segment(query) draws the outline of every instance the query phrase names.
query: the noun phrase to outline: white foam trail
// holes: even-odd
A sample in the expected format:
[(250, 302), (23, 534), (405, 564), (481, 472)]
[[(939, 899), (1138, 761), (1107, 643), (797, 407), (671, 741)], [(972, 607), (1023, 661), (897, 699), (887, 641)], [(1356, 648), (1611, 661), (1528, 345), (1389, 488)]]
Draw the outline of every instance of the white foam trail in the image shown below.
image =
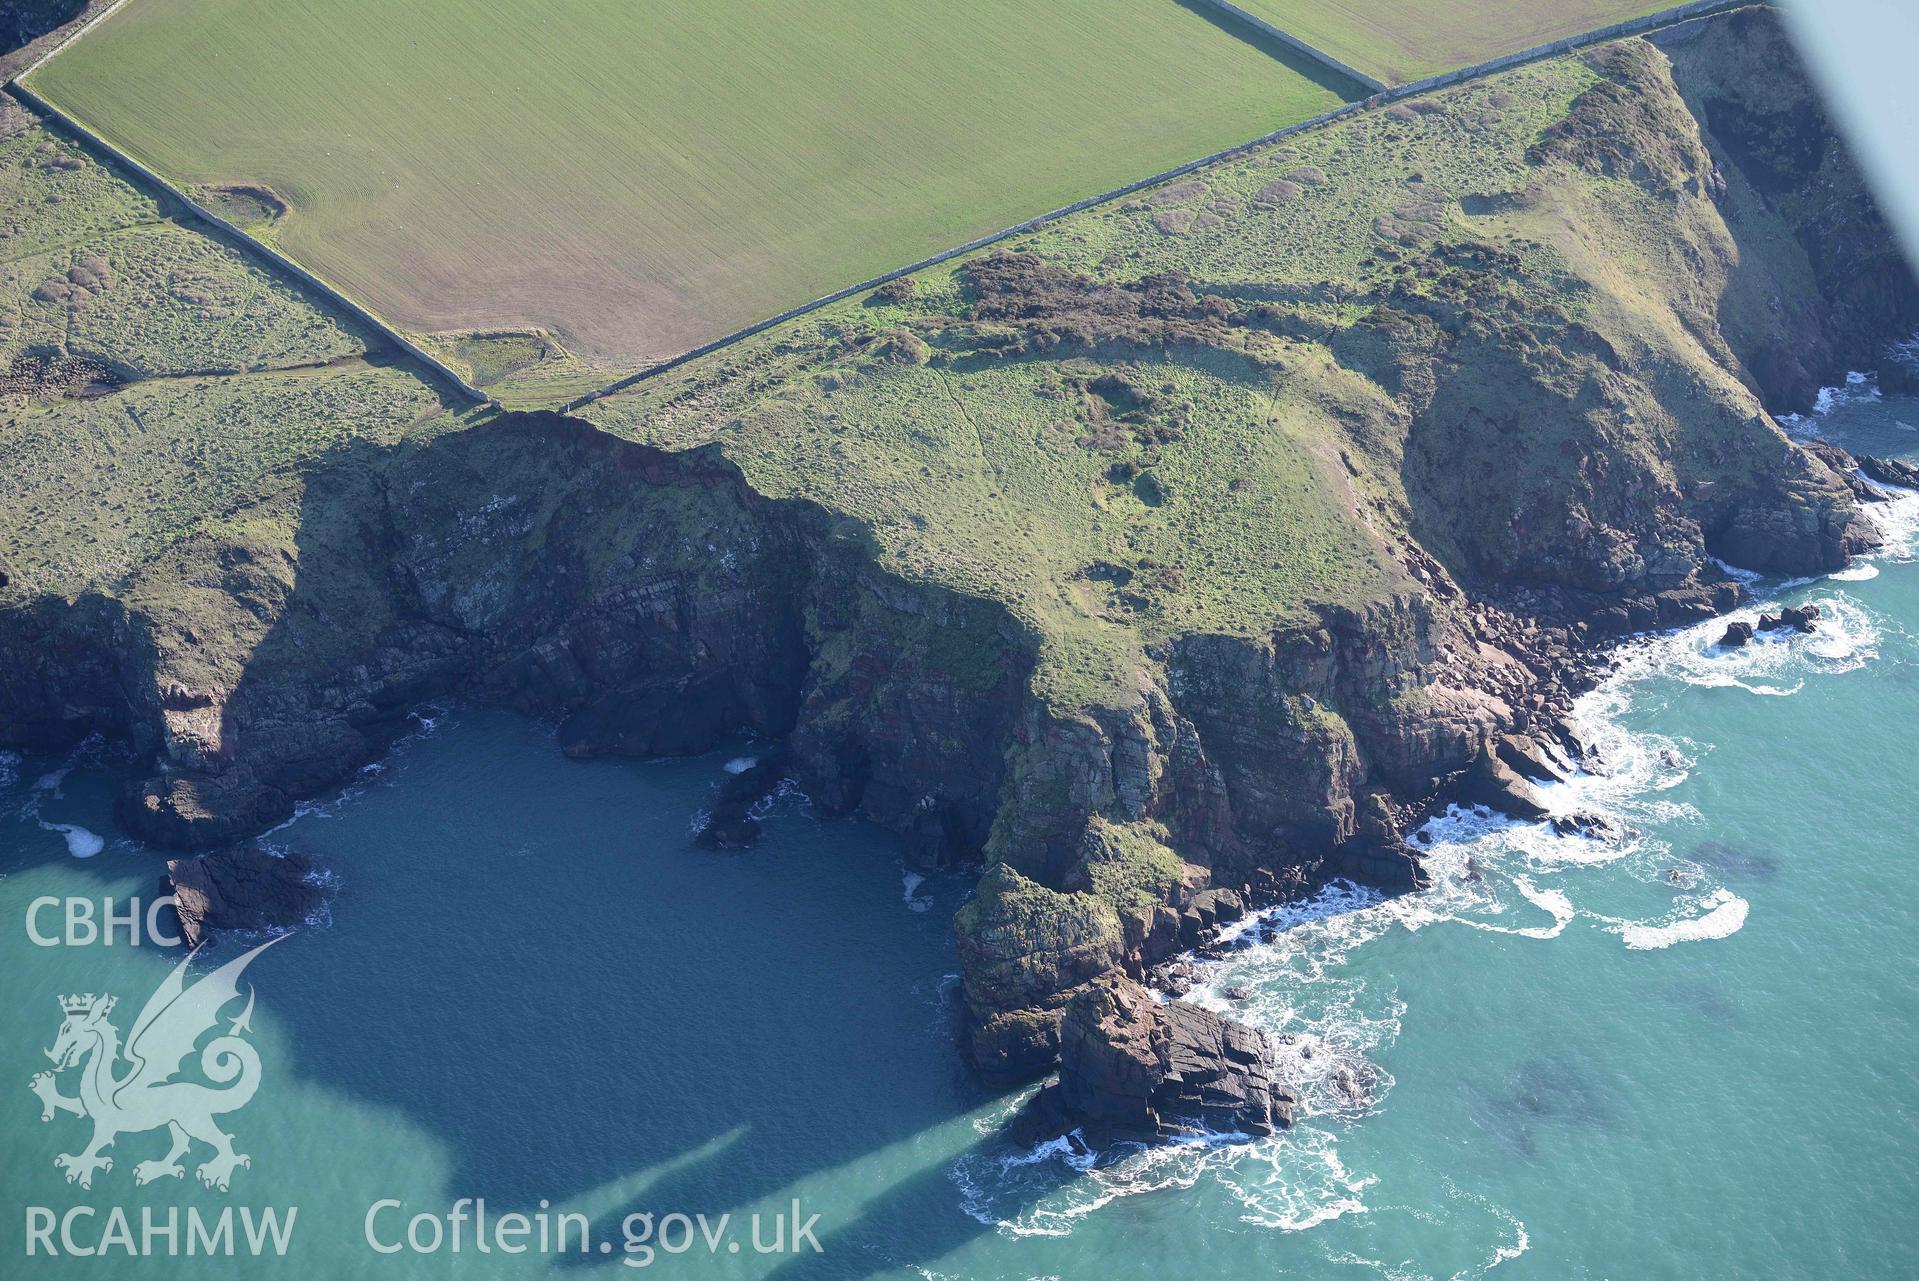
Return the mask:
[(1816, 395), (1813, 411), (1814, 417), (1825, 417), (1842, 408), (1879, 399), (1883, 396), (1876, 382), (1869, 374), (1857, 371), (1849, 371), (1842, 386), (1820, 388)]
[(1749, 909), (1748, 901), (1721, 887), (1705, 896), (1699, 903), (1708, 909), (1703, 915), (1684, 917), (1659, 923), (1622, 923), (1612, 929), (1625, 939), (1626, 947), (1637, 950), (1663, 949), (1679, 942), (1723, 939), (1737, 932), (1745, 924)]
[(773, 789), (747, 810), (749, 817), (759, 821), (765, 820), (784, 804), (789, 802), (801, 812), (811, 811), (812, 801), (794, 778), (782, 778)]
[(1889, 496), (1889, 502), (1861, 504), (1860, 510), (1874, 526), (1882, 541), (1882, 547), (1874, 557), (1902, 564), (1919, 558), (1919, 491), (1874, 481), (1874, 485)]
[(1459, 1188), (1449, 1177), (1443, 1182), (1449, 1197), (1457, 1201), (1465, 1201), (1477, 1206), (1508, 1229), (1511, 1235), (1497, 1244), (1491, 1257), (1479, 1268), (1462, 1270), (1454, 1274), (1452, 1281), (1462, 1281), (1466, 1278), (1483, 1276), (1503, 1264), (1519, 1257), (1529, 1251), (1531, 1240), (1524, 1223), (1515, 1215), (1481, 1195)]
[(64, 835), (69, 854), (76, 859), (90, 859), (104, 850), (105, 842), (103, 837), (79, 825), (40, 821), (39, 826), (44, 830), (58, 832)]
[[(1877, 656), (1883, 624), (1840, 585), (1869, 580), (1878, 569), (1867, 563), (1831, 580), (1827, 592), (1722, 565), (1765, 602), (1732, 617), (1779, 611), (1782, 592), (1821, 608), (1814, 632), (1764, 632), (1739, 649), (1719, 646), (1728, 618), (1634, 641), (1617, 651), (1614, 674), (1577, 701), (1568, 722), (1587, 752), (1580, 772), (1538, 788), (1550, 814), (1601, 819), (1592, 836), (1556, 832), (1549, 822), (1522, 823), (1481, 808), (1451, 809), (1415, 833), (1433, 883), (1429, 890), (1389, 900), (1351, 883), (1336, 883), (1307, 901), (1256, 914), (1222, 932), (1219, 957), (1197, 962), (1198, 982), (1183, 997), (1257, 1027), (1272, 1036), (1280, 1073), (1299, 1092), (1298, 1119), (1291, 1131), (1246, 1143), (1216, 1135), (1197, 1143), (1096, 1153), (1068, 1140), (998, 1157), (978, 1152), (951, 1170), (966, 1213), (1010, 1235), (1067, 1235), (1078, 1220), (1120, 1197), (1210, 1179), (1241, 1202), (1244, 1222), (1295, 1231), (1367, 1209), (1371, 1176), (1346, 1169), (1337, 1148), (1345, 1126), (1379, 1110), (1395, 1082), (1377, 1061), (1398, 1039), (1405, 1008), (1395, 989), (1348, 962), (1367, 944), (1390, 932), (1452, 925), (1544, 943), (1560, 937), (1585, 918), (1637, 951), (1727, 937), (1745, 926), (1750, 904), (1692, 865), (1671, 913), (1648, 921), (1615, 918), (1580, 906), (1581, 885), (1596, 876), (1666, 884), (1676, 861), (1668, 844), (1647, 831), (1703, 818), (1668, 794), (1687, 780), (1711, 746), (1627, 727), (1690, 687), (1738, 689), (1760, 697), (1789, 697), (1811, 679), (1857, 669)], [(1524, 1222), (1481, 1196), (1448, 1188), (1496, 1220), (1483, 1263), (1459, 1275), (1480, 1276), (1524, 1254), (1531, 1244)], [(1919, 544), (1919, 492), (1867, 508), (1882, 529), (1887, 559), (1913, 559)], [(1824, 414), (1877, 391), (1857, 376), (1819, 401)], [(1411, 1267), (1349, 1257), (1388, 1276), (1415, 1275)], [(1012, 1108), (980, 1124), (982, 1134), (997, 1133)]]
[(903, 900), (909, 910), (916, 912), (925, 912), (932, 906), (933, 900), (930, 895), (921, 895), (917, 892), (925, 882), (925, 878), (922, 874), (909, 870), (903, 873)]
[(724, 771), (730, 775), (738, 775), (752, 768), (758, 764), (758, 757), (753, 755), (746, 755), (729, 760), (723, 767)]

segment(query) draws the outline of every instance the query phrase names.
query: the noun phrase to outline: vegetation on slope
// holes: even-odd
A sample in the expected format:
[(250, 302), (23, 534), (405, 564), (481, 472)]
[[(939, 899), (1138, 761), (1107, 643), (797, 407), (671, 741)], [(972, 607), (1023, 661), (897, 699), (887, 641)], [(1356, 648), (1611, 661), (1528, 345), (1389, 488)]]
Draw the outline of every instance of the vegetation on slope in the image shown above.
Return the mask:
[[(1378, 600), (1429, 578), (1423, 547), (1460, 575), (1526, 573), (1589, 590), (1683, 579), (1702, 558), (1694, 495), (1738, 492), (1781, 448), (1775, 430), (1744, 426), (1759, 410), (1736, 355), (1719, 340), (1711, 300), (1729, 287), (1737, 254), (1706, 189), (1713, 167), (1656, 51), (1635, 41), (1595, 60), (1563, 58), (1352, 119), (1042, 230), (1015, 244), (794, 324), (584, 411), (609, 429), (673, 449), (718, 442), (764, 493), (807, 498), (869, 524), (890, 567), (970, 594), (1004, 599), (1041, 639), (1038, 688), (1056, 707), (1130, 699), (1157, 645), (1201, 631), (1248, 637), (1311, 621), (1318, 606)], [(1579, 129), (1646, 157), (1623, 173), (1590, 164)], [(1641, 115), (1593, 122), (1603, 99), (1624, 95)], [(1683, 273), (1672, 264), (1674, 227), (1702, 252)], [(1605, 469), (1646, 475), (1649, 488), (1612, 486)], [(1593, 535), (1566, 534), (1568, 509)], [(1684, 423), (1665, 406), (1692, 402)]]
[(408, 373), (368, 363), (359, 336), (234, 252), (169, 220), (153, 202), (15, 108), (0, 116), (0, 376), (0, 540), (12, 597), (110, 586), (207, 519), (284, 482), (276, 478), (359, 437), (391, 443), (417, 419), (442, 410), (436, 395)]

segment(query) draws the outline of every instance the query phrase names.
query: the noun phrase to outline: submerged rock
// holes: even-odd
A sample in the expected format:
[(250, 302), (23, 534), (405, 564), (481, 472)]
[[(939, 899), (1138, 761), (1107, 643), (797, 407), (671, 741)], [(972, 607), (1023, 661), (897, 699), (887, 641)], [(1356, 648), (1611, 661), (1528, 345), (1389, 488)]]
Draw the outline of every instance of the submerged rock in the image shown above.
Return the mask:
[(218, 929), (252, 930), (299, 925), (321, 905), (323, 890), (311, 880), (312, 863), (296, 853), (278, 855), (250, 846), (240, 846), (198, 857), (173, 859), (167, 863), (166, 889), (173, 895), (185, 940), (196, 947)]
[(1079, 1128), (1095, 1146), (1117, 1139), (1158, 1139), (1201, 1130), (1266, 1136), (1292, 1123), (1295, 1095), (1276, 1080), (1269, 1043), (1263, 1033), (1182, 1001), (1158, 1003), (1144, 987), (1122, 976), (1112, 976), (1087, 986), (1068, 1004), (1060, 1030), (1060, 1080), (1040, 1091), (1013, 1123), (1015, 1140), (1035, 1143)]

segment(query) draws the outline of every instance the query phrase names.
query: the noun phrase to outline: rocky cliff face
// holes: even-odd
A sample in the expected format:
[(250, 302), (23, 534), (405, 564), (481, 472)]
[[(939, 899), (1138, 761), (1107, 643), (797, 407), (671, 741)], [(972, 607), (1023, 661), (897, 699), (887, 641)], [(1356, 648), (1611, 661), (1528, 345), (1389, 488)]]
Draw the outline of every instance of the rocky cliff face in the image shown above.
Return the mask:
[[(508, 414), (332, 452), (146, 562), (113, 588), (70, 599), (0, 600), (0, 744), (51, 745), (98, 730), (131, 740), (149, 767), (122, 807), (126, 825), (158, 845), (206, 849), (261, 829), (377, 755), (422, 699), (476, 693), (554, 720), (568, 754), (699, 752), (742, 730), (788, 741), (794, 770), (822, 809), (862, 814), (903, 834), (920, 860), (992, 864), (957, 923), (974, 1064), (997, 1079), (1035, 1076), (1058, 1062), (1068, 1010), (1083, 1010), (1078, 1052), (1137, 1041), (1112, 1021), (1132, 1009), (1147, 1048), (1197, 1036), (1231, 1059), (1233, 1033), (1158, 1024), (1103, 978), (1152, 965), (1248, 909), (1342, 874), (1405, 890), (1422, 875), (1399, 835), (1444, 795), (1518, 796), (1530, 739), (1548, 740), (1608, 636), (1700, 618), (1737, 600), (1709, 558), (1794, 574), (1834, 568), (1867, 542), (1853, 490), (1829, 463), (1792, 446), (1769, 418), (1919, 322), (1919, 294), (1804, 87), (1769, 63), (1779, 37), (1767, 19), (1734, 18), (1596, 51), (1583, 89), (1535, 145), (1513, 190), (1458, 205), (1474, 234), (1416, 234), (1440, 199), (1413, 173), (1381, 233), (1399, 267), (1366, 293), (1276, 275), (1265, 291), (1338, 300), (1331, 331), (1163, 276), (1111, 287), (1025, 259), (979, 275), (970, 310), (818, 357), (919, 371), (946, 329), (962, 330), (952, 361), (1052, 359), (1061, 349), (1171, 352), (1196, 364), (1262, 361), (1260, 396), (1309, 402), (1327, 424), (1304, 468), (1392, 572), (1381, 589), (1295, 602), (1268, 626), (1146, 628), (1125, 687), (1066, 697), (1036, 677), (1045, 640), (1025, 595), (956, 587), (878, 527), (819, 497), (769, 496), (728, 453), (728, 416), (696, 404), (701, 443), (662, 449), (560, 415)], [(1091, 414), (1083, 439), (1041, 442), (1058, 453), (1124, 447), (1160, 460), (1204, 409), (1080, 367), (1029, 395)], [(837, 441), (847, 481), (914, 494), (957, 454), (987, 460), (988, 431), (961, 411), (957, 446), (932, 434), (952, 398), (941, 370), (937, 405), (918, 404), (881, 444), (927, 463), (870, 481)], [(1101, 465), (1094, 487), (1060, 502), (1147, 509), (1206, 477), (1142, 485), (1139, 463)], [(1099, 628), (1160, 607), (1140, 589), (1093, 608)], [(817, 386), (844, 387), (798, 347), (775, 349)], [(1044, 608), (1104, 600), (1079, 573)], [(1178, 596), (1180, 575), (1141, 561), (1161, 599)], [(833, 437), (836, 411), (804, 426), (771, 416), (778, 428)], [(1291, 532), (1259, 530), (1254, 564)], [(1164, 1075), (1132, 1101), (1157, 1109)]]
[(422, 698), (475, 691), (560, 722), (560, 744), (570, 755), (699, 753), (742, 731), (792, 739), (798, 761), (825, 808), (865, 813), (908, 834), (929, 861), (980, 849), (995, 809), (1001, 742), (1020, 699), (1020, 636), (990, 604), (961, 600), (875, 572), (852, 531), (801, 505), (762, 502), (717, 454), (666, 455), (552, 416), (513, 416), (411, 448), (316, 470), (252, 508), (233, 529), (198, 537), (139, 574), (123, 602), (87, 601), (8, 614), (10, 731), (19, 740), (43, 743), (101, 728), (129, 735), (157, 768), (125, 798), (122, 819), (149, 841), (186, 849), (223, 844), (285, 817), (296, 799), (336, 783), (378, 753)]

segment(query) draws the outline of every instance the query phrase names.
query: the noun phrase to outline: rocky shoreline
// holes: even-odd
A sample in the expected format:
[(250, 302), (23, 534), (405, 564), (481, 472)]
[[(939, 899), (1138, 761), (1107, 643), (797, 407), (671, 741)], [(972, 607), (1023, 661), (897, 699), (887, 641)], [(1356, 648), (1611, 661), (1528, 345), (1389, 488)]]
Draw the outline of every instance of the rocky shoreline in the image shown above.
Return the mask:
[[(701, 839), (729, 851), (753, 844), (755, 803), (790, 774), (825, 814), (857, 814), (899, 834), (917, 864), (985, 864), (977, 895), (956, 914), (970, 1065), (991, 1082), (1030, 1081), (1065, 1067), (1040, 1131), (1081, 1111), (1101, 1124), (1158, 1134), (1188, 1114), (1230, 1125), (1280, 1125), (1284, 1085), (1231, 1023), (1142, 1007), (1133, 983), (1243, 915), (1344, 877), (1394, 893), (1419, 888), (1425, 873), (1405, 835), (1453, 799), (1542, 819), (1534, 785), (1580, 760), (1563, 721), (1623, 637), (1723, 615), (1743, 598), (1720, 561), (1782, 576), (1829, 572), (1873, 544), (1852, 459), (1789, 441), (1774, 420), (1850, 368), (1872, 367), (1919, 322), (1919, 291), (1824, 120), (1775, 101), (1780, 38), (1767, 19), (1737, 14), (1667, 38), (1669, 54), (1634, 40), (1585, 55), (1587, 86), (1525, 157), (1527, 189), (1459, 205), (1443, 243), (1410, 231), (1440, 199), (1417, 173), (1373, 250), (1403, 268), (1347, 309), (1359, 318), (1334, 330), (1163, 274), (1112, 284), (1026, 254), (983, 260), (974, 304), (858, 348), (867, 365), (927, 361), (931, 336), (957, 361), (1058, 359), (1088, 432), (1055, 442), (1078, 465), (1109, 436), (1146, 458), (1177, 443), (1187, 406), (1160, 403), (1144, 382), (1072, 371), (1114, 349), (1134, 364), (1267, 360), (1274, 387), (1314, 365), (1315, 443), (1343, 523), (1379, 571), (1232, 627), (1174, 612), (1185, 577), (1144, 560), (1161, 597), (1097, 595), (1118, 572), (1103, 560), (1060, 575), (1043, 605), (944, 579), (889, 552), (874, 526), (817, 497), (770, 495), (727, 449), (738, 418), (696, 380), (675, 408), (702, 429), (669, 449), (560, 413), (501, 413), (383, 445), (350, 445), (168, 546), (109, 586), (36, 594), (0, 565), (0, 746), (58, 747), (97, 732), (129, 743), (143, 765), (118, 810), (127, 830), (165, 849), (228, 850), (379, 756), (425, 699), (471, 695), (553, 721), (567, 756), (700, 754), (743, 732), (776, 747), (723, 784)], [(175, 869), (199, 930), (299, 907), (286, 871), (221, 856)], [(1645, 201), (1661, 234), (1614, 294), (1605, 272), (1577, 273), (1592, 181)], [(1124, 679), (1046, 686), (1044, 609), (1074, 612), (1073, 639), (1125, 630)], [(1163, 503), (1132, 463), (1101, 464), (1092, 503)], [(1563, 234), (1560, 277), (1530, 270), (1531, 235)], [(962, 445), (903, 436), (933, 459), (987, 445), (970, 418)], [(1490, 127), (1491, 99), (1452, 122), (1468, 140)], [(1516, 231), (1478, 221), (1532, 211)], [(931, 461), (897, 484), (930, 483)]]
[[(1261, 1136), (1291, 1125), (1296, 1097), (1275, 1066), (1275, 1047), (1265, 1035), (1182, 999), (1203, 977), (1194, 962), (1224, 955), (1218, 944), (1229, 928), (1257, 913), (1303, 901), (1341, 877), (1389, 894), (1417, 892), (1427, 886), (1419, 848), (1395, 838), (1351, 848), (1311, 869), (1294, 865), (1281, 875), (1261, 866), (1242, 885), (1191, 890), (1123, 917), (1124, 945), (1115, 964), (1072, 986), (1060, 1008), (1057, 1076), (1030, 1098), (1008, 1124), (1008, 1137), (1025, 1147), (1064, 1138), (1077, 1148), (1098, 1151), (1116, 1142), (1161, 1140), (1182, 1136)], [(1746, 599), (1741, 583), (1728, 578), (1653, 600), (1623, 602), (1569, 628), (1548, 630), (1547, 651), (1535, 667), (1545, 687), (1526, 731), (1501, 735), (1427, 797), (1396, 815), (1405, 832), (1452, 804), (1483, 807), (1520, 821), (1549, 820), (1559, 834), (1604, 836), (1609, 825), (1596, 815), (1551, 813), (1533, 786), (1569, 778), (1588, 756), (1565, 719), (1574, 699), (1596, 687), (1614, 670), (1617, 649), (1646, 632), (1679, 630), (1736, 609)], [(1900, 461), (1858, 456), (1816, 441), (1815, 453), (1850, 482), (1861, 503), (1889, 501), (1874, 482), (1911, 487), (1919, 472)], [(1730, 625), (1721, 646), (1746, 645), (1758, 631), (1816, 632), (1821, 610), (1810, 604)], [(1011, 871), (995, 867), (983, 887)]]

